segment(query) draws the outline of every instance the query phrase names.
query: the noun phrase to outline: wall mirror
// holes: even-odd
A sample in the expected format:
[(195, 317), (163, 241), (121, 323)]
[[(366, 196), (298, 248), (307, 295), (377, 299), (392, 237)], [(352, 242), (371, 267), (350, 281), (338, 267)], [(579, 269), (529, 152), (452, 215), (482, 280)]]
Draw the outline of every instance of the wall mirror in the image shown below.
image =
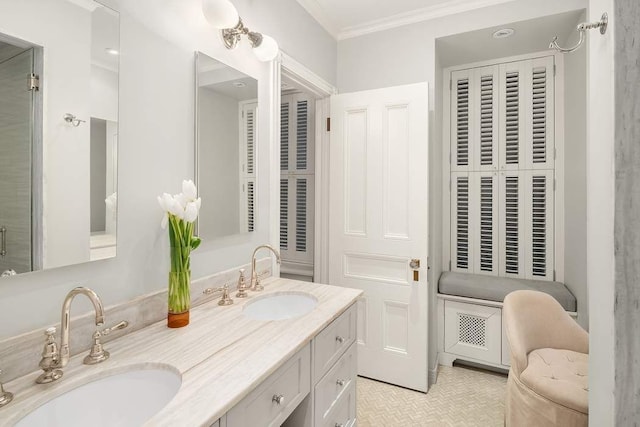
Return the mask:
[(258, 85), (257, 80), (198, 51), (196, 59), (196, 176), (198, 189), (203, 202), (198, 221), (198, 235), (206, 241), (225, 236), (254, 231), (256, 180), (257, 111)]
[(27, 0), (0, 2), (0, 272), (5, 278), (10, 275), (86, 262), (116, 256), (117, 200), (118, 92), (119, 13), (91, 0)]

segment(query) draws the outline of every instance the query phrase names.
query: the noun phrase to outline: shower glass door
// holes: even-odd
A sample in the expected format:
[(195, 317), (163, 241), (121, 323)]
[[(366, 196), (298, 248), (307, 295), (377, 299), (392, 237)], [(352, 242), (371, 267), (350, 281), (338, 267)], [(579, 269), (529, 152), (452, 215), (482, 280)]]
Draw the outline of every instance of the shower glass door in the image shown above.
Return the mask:
[(20, 273), (32, 271), (32, 168), (33, 110), (33, 92), (28, 83), (34, 68), (34, 48), (23, 49), (0, 41), (0, 273), (10, 270)]

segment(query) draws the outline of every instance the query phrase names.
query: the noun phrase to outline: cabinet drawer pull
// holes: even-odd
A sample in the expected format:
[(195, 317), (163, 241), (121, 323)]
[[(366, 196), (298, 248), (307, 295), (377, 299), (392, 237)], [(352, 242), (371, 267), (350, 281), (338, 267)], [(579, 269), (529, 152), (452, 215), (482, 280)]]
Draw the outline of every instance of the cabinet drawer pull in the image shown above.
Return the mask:
[(338, 379), (336, 382), (337, 385), (341, 387), (345, 385), (346, 384), (346, 380), (342, 379)]
[(344, 338), (341, 336), (336, 336), (336, 341), (340, 344), (342, 344), (344, 342)]
[(284, 396), (281, 394), (277, 394), (272, 397), (272, 402), (276, 403), (278, 405), (282, 405), (284, 402)]

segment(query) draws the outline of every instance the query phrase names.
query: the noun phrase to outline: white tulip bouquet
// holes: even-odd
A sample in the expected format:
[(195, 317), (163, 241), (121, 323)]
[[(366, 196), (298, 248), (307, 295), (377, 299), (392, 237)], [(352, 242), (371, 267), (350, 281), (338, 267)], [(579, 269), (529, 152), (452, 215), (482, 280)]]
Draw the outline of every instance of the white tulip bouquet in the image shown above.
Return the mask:
[(168, 327), (179, 327), (186, 326), (189, 322), (190, 296), (190, 253), (200, 245), (201, 239), (194, 235), (194, 223), (198, 216), (201, 204), (201, 199), (197, 197), (197, 190), (195, 184), (190, 180), (182, 182), (182, 193), (173, 196), (167, 193), (158, 197), (158, 202), (165, 213), (161, 225), (163, 229), (169, 227), (171, 268), (169, 276), (168, 307)]

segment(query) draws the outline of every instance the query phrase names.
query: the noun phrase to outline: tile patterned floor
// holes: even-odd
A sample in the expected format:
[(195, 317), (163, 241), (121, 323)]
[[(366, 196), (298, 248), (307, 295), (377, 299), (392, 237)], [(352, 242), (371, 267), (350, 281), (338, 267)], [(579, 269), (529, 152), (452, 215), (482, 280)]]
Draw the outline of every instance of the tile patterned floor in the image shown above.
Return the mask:
[(426, 394), (359, 377), (357, 383), (357, 418), (359, 427), (424, 426), (503, 426), (504, 400), (507, 376), (500, 374), (462, 367), (446, 367), (440, 366), (438, 380)]

